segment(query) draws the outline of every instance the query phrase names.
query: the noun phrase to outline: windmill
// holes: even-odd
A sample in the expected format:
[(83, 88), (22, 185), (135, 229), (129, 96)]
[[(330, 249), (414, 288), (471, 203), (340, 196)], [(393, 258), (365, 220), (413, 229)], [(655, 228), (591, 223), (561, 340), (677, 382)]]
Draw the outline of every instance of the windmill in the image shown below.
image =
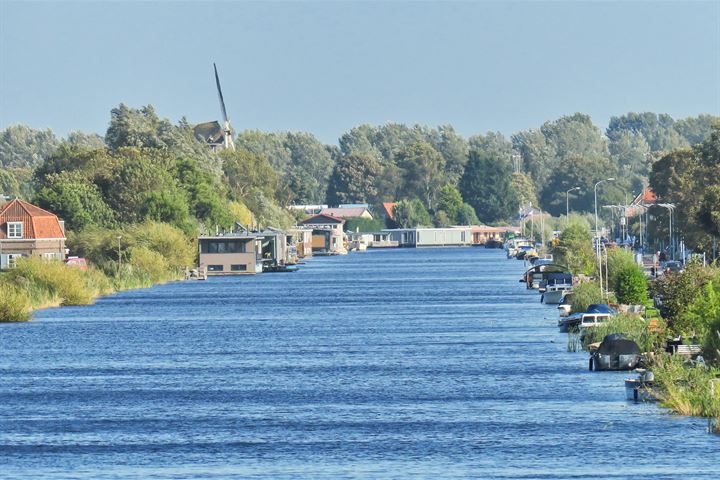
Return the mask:
[(217, 64), (213, 63), (216, 83), (223, 117), (223, 128), (224, 136), (223, 141), (225, 149), (235, 150), (234, 143), (232, 137), (232, 132), (230, 127), (230, 123), (228, 118), (223, 96), (220, 83), (216, 65)]
[(207, 122), (196, 125), (193, 130), (195, 136), (201, 139), (208, 144), (213, 151), (218, 151), (228, 149), (234, 151), (235, 148), (232, 136), (232, 131), (227, 114), (216, 65), (213, 63), (215, 77), (218, 95), (220, 103), (223, 119), (222, 127), (218, 121)]

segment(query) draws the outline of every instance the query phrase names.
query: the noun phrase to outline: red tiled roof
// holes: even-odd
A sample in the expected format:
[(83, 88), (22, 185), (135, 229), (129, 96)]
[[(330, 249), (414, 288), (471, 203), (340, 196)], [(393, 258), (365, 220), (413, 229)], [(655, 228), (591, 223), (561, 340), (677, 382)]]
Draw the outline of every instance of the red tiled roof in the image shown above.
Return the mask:
[(389, 218), (394, 221), (394, 207), (396, 206), (396, 202), (383, 202), (382, 206), (388, 218)]
[(641, 194), (638, 194), (631, 204), (636, 205), (651, 205), (656, 203), (658, 199), (656, 194), (649, 188), (644, 188)]
[(7, 222), (23, 222), (23, 238), (31, 239), (52, 238), (65, 238), (64, 232), (56, 215), (24, 201), (15, 199), (0, 207), (0, 239), (7, 238)]

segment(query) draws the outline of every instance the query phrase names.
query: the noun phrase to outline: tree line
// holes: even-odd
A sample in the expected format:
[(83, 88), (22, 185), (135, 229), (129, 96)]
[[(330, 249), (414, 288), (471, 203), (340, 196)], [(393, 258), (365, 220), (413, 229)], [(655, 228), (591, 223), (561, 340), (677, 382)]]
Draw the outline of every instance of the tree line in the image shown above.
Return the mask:
[[(104, 136), (75, 132), (60, 140), (52, 132), (15, 124), (0, 132), (0, 192), (30, 198), (64, 217), (71, 228), (148, 220), (165, 221), (191, 232), (199, 226), (230, 225), (236, 220), (286, 225), (294, 221), (282, 207), (294, 203), (319, 204), (400, 202), (396, 211), (400, 225), (441, 225), (503, 222), (515, 217), (520, 206), (532, 205), (554, 215), (565, 214), (566, 190), (580, 186), (571, 199), (573, 211), (593, 211), (593, 182), (613, 176), (618, 180), (602, 187), (599, 201), (603, 204), (625, 204), (655, 177), (656, 189), (664, 196), (674, 196), (660, 183), (660, 173), (668, 155), (701, 155), (695, 146), (709, 140), (716, 117), (705, 115), (676, 120), (666, 114), (630, 113), (612, 118), (604, 132), (586, 114), (578, 113), (543, 123), (539, 128), (520, 131), (508, 137), (496, 131), (464, 138), (449, 125), (434, 128), (393, 123), (378, 126), (360, 125), (342, 135), (337, 145), (325, 145), (310, 133), (246, 131), (238, 132), (235, 152), (212, 153), (205, 143), (193, 136), (192, 125), (184, 118), (175, 124), (159, 117), (150, 105), (139, 109), (121, 105), (111, 111), (110, 124)], [(701, 214), (706, 225), (712, 217), (713, 212)], [(710, 196), (704, 196), (706, 205), (714, 202)]]

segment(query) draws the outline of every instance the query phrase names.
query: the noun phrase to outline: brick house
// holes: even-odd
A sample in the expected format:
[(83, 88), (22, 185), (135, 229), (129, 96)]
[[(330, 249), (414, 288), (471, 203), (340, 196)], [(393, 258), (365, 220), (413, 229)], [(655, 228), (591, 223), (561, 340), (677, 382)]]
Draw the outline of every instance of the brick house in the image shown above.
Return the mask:
[(26, 256), (39, 256), (49, 259), (65, 260), (66, 254), (64, 225), (54, 214), (22, 200), (16, 199), (0, 206), (0, 268), (6, 268), (12, 266), (16, 258)]

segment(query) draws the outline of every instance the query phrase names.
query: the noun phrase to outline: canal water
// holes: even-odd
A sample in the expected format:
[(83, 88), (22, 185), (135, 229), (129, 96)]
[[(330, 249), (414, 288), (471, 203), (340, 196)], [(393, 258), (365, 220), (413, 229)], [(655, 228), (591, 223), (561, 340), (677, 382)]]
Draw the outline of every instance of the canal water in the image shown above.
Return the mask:
[(539, 296), (519, 283), (523, 262), (505, 259), (503, 251), (471, 248), (374, 251), (308, 261), (299, 272), (170, 284), (100, 299), (95, 306), (43, 310), (29, 324), (0, 324), (0, 479), (293, 478), (720, 478), (720, 437), (707, 434), (705, 420), (674, 417), (654, 405), (635, 405), (624, 400), (623, 373), (588, 373), (585, 353), (568, 353), (566, 335), (556, 332), (557, 309), (539, 303)]

